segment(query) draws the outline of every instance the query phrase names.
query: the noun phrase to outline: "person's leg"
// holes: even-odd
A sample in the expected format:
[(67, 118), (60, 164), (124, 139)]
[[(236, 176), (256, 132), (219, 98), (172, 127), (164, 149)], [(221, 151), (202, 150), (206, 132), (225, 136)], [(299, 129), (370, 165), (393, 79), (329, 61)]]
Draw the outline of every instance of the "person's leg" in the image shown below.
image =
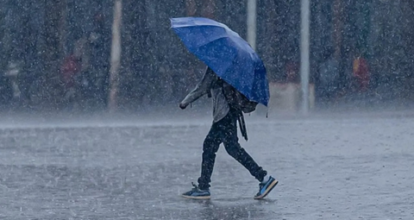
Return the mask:
[(201, 175), (198, 181), (198, 186), (193, 184), (194, 188), (191, 190), (182, 194), (183, 197), (193, 199), (210, 199), (210, 194), (209, 190), (211, 178), (215, 161), (216, 153), (222, 141), (222, 133), (221, 128), (220, 123), (214, 123), (204, 141), (203, 148), (202, 160), (201, 171)]
[(198, 187), (203, 190), (208, 188), (210, 187), (209, 183), (211, 182), (211, 178), (214, 166), (216, 155), (217, 152), (222, 141), (221, 135), (222, 136), (221, 126), (220, 122), (218, 122), (213, 124), (209, 132), (204, 141), (203, 145), (203, 149), (201, 169), (201, 175), (199, 179), (198, 180), (199, 185)]
[(277, 185), (278, 181), (271, 176), (266, 177), (268, 173), (260, 167), (246, 151), (242, 148), (238, 142), (237, 131), (237, 120), (234, 116), (231, 120), (227, 121), (226, 128), (224, 134), (223, 140), (225, 148), (227, 152), (247, 169), (248, 169), (252, 176), (254, 176), (259, 182), (259, 192), (253, 197), (256, 199), (262, 199), (268, 195), (273, 188)]
[(250, 173), (254, 177), (262, 183), (263, 179), (267, 174), (267, 172), (255, 162), (251, 156), (246, 152), (244, 148), (241, 147), (238, 141), (237, 130), (237, 119), (234, 115), (233, 117), (226, 118), (225, 125), (223, 141), (225, 148), (229, 155), (235, 159), (247, 169)]

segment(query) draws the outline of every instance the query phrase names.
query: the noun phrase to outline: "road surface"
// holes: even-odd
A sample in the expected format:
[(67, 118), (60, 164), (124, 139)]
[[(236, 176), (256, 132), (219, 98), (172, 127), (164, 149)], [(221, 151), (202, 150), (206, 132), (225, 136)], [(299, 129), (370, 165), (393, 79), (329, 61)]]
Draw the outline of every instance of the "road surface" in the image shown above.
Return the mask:
[(200, 173), (201, 143), (209, 128), (209, 120), (186, 122), (142, 123), (95, 124), (84, 123), (79, 126), (75, 123), (40, 125), (0, 125), (0, 219), (100, 219), (175, 219), (179, 220), (280, 219), (376, 219), (381, 220), (414, 219), (414, 119), (410, 117), (374, 117), (370, 118), (356, 117), (320, 117), (316, 119), (278, 119), (258, 120), (247, 118), (249, 141), (240, 140), (242, 145), (260, 165), (280, 181), (265, 201), (256, 201), (252, 199), (258, 188), (258, 183), (246, 170), (228, 155), (222, 147), (219, 151), (212, 179), (212, 199), (208, 201), (194, 201), (182, 199), (179, 194), (189, 189)]

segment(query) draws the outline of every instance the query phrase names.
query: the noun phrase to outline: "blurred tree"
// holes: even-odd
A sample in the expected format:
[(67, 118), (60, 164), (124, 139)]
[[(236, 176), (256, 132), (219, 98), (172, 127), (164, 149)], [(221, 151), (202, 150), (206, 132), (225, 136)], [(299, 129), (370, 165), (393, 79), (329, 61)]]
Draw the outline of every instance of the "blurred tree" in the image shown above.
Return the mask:
[(195, 16), (195, 15), (197, 11), (197, 6), (195, 0), (187, 0), (185, 1), (186, 7), (186, 15), (190, 17)]
[(55, 107), (60, 104), (57, 100), (62, 100), (57, 97), (61, 94), (61, 88), (59, 87), (60, 79), (59, 69), (64, 55), (64, 47), (66, 39), (66, 14), (67, 10), (66, 5), (67, 4), (66, 0), (60, 0), (56, 1), (45, 1), (45, 4), (38, 9), (38, 11), (42, 11), (44, 17), (42, 26), (43, 32), (43, 37), (41, 34), (42, 41), (38, 43), (38, 47), (35, 53), (41, 54), (40, 60), (43, 61), (36, 64), (39, 66), (43, 62), (43, 67), (39, 70), (39, 78), (37, 82), (32, 85), (30, 90), (28, 91), (32, 96), (37, 93), (41, 94), (40, 100), (44, 103), (48, 103), (52, 106)]
[(201, 14), (204, 18), (205, 17), (213, 19), (215, 18), (215, 1), (213, 0), (203, 0), (202, 8), (201, 10)]
[[(275, 1), (265, 1), (262, 5), (260, 0), (258, 7), (259, 14), (258, 17), (258, 24), (263, 23), (266, 25), (259, 25), (258, 28), (259, 29), (258, 36), (258, 52), (262, 53), (262, 57), (267, 69), (268, 74), (270, 81), (275, 81), (277, 78), (277, 65), (279, 57), (276, 52), (280, 46), (278, 40), (280, 37), (276, 31), (280, 24), (278, 17), (277, 5), (276, 5)], [(260, 31), (261, 28), (264, 28), (264, 30)]]
[(333, 39), (335, 50), (335, 56), (338, 60), (341, 59), (341, 52), (343, 28), (343, 24), (342, 19), (343, 21), (342, 12), (343, 9), (342, 0), (334, 0), (333, 11)]

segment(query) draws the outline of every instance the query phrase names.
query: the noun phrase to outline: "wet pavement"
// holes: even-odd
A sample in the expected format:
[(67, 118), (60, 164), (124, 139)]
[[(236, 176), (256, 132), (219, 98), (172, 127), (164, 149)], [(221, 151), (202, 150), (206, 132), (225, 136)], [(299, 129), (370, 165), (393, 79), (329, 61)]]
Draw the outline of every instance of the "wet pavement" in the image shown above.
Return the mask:
[(179, 194), (191, 188), (191, 182), (196, 180), (200, 172), (201, 144), (209, 128), (209, 120), (180, 123), (138, 124), (96, 125), (85, 123), (81, 126), (68, 125), (64, 126), (0, 126), (0, 219), (179, 219), (183, 220), (274, 219), (393, 219), (414, 219), (414, 119), (409, 117), (378, 117), (366, 119), (341, 117), (298, 120), (256, 120), (247, 118), (249, 141), (240, 140), (242, 145), (256, 161), (280, 181), (278, 185), (265, 201), (253, 201), (253, 196), (258, 189), (257, 181), (220, 147), (212, 180), (212, 201), (194, 201), (182, 199)]

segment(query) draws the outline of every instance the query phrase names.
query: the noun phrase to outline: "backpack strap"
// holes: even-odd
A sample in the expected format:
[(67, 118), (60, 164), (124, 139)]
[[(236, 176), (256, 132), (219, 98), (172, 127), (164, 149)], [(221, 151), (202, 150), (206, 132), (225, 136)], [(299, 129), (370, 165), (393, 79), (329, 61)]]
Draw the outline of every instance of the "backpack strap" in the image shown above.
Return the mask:
[(240, 130), (242, 135), (247, 142), (248, 140), (247, 131), (246, 127), (243, 113), (240, 111), (238, 111), (237, 114), (237, 120), (239, 123)]

